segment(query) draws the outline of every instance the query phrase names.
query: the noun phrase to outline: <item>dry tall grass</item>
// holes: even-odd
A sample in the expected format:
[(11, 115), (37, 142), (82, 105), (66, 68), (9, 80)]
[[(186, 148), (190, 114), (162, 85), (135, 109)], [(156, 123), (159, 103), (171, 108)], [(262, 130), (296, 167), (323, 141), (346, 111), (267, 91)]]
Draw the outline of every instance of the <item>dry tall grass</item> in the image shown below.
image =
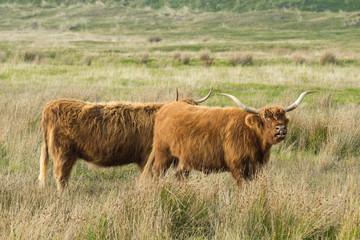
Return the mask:
[[(52, 172), (48, 178), (46, 189), (39, 189), (37, 181), (39, 156), (41, 143), (40, 118), (42, 108), (47, 101), (56, 98), (76, 98), (92, 101), (116, 100), (129, 101), (162, 101), (175, 98), (173, 88), (178, 84), (181, 97), (194, 95), (194, 89), (206, 89), (209, 81), (217, 86), (216, 91), (228, 91), (221, 86), (239, 81), (230, 77), (235, 73), (233, 68), (213, 70), (201, 68), (185, 69), (167, 68), (158, 70), (125, 66), (119, 68), (95, 66), (85, 66), (67, 67), (65, 72), (61, 67), (25, 64), (13, 65), (2, 64), (0, 74), (10, 74), (13, 80), (11, 85), (1, 82), (0, 113), (0, 154), (1, 158), (0, 191), (0, 239), (44, 239), (48, 238), (67, 239), (150, 239), (157, 238), (172, 239), (256, 239), (359, 238), (359, 191), (357, 184), (360, 180), (358, 159), (359, 155), (360, 130), (358, 122), (360, 111), (356, 105), (344, 105), (335, 103), (332, 96), (319, 94), (308, 99), (294, 112), (289, 113), (292, 120), (286, 141), (273, 148), (271, 162), (260, 176), (238, 192), (229, 173), (205, 175), (193, 171), (188, 181), (181, 183), (177, 182), (172, 171), (160, 184), (151, 183), (144, 185), (137, 184), (138, 174), (133, 166), (105, 169), (93, 169), (80, 162), (74, 170), (70, 179), (69, 194), (58, 196)], [(250, 105), (257, 107), (276, 103), (273, 98), (257, 97), (251, 89), (235, 93)], [(251, 73), (254, 79), (246, 79), (255, 82), (257, 76), (282, 74), (275, 68), (258, 67)], [(298, 91), (293, 89), (289, 92), (282, 92), (283, 98), (278, 104), (286, 105), (297, 97)], [(207, 105), (234, 105), (231, 101), (215, 96), (208, 100)], [(313, 84), (317, 85), (323, 81), (317, 68), (311, 68), (308, 74), (316, 77)], [(289, 82), (302, 84), (295, 71), (290, 77)], [(273, 78), (274, 84), (283, 82), (282, 78)], [(336, 78), (327, 78), (327, 83), (338, 82)], [(48, 73), (51, 69), (55, 74), (50, 79)], [(218, 74), (223, 75), (222, 82), (218, 81)], [(303, 72), (304, 68), (297, 68), (289, 67)], [(243, 69), (244, 78), (249, 70)], [(146, 85), (139, 87), (137, 80)], [(231, 71), (227, 75), (221, 72)], [(17, 75), (20, 70), (23, 74)]]
[[(154, 25), (166, 22), (151, 14), (152, 10), (100, 8), (88, 6), (45, 8), (34, 11), (10, 5), (3, 10), (10, 9), (15, 20), (3, 18), (1, 26), (8, 26), (9, 30), (1, 30), (1, 46), (7, 47), (0, 54), (0, 239), (360, 239), (360, 173), (359, 81), (360, 71), (357, 63), (319, 65), (319, 53), (327, 49), (336, 49), (339, 59), (359, 59), (359, 41), (350, 39), (349, 44), (342, 44), (338, 37), (334, 40), (299, 40), (304, 31), (274, 32), (270, 35), (251, 26), (264, 22), (262, 17), (253, 24), (255, 11), (248, 16), (231, 13), (192, 13), (187, 8), (170, 14), (179, 14), (180, 22), (169, 32), (168, 26), (154, 32)], [(51, 170), (44, 190), (38, 187), (40, 147), (42, 142), (40, 122), (42, 108), (50, 99), (73, 98), (96, 102), (109, 101), (151, 102), (173, 100), (177, 86), (181, 97), (199, 97), (208, 92), (209, 86), (213, 86), (215, 92), (227, 92), (236, 96), (247, 105), (257, 108), (268, 105), (287, 105), (294, 101), (302, 90), (318, 89), (319, 93), (308, 96), (298, 108), (288, 114), (291, 119), (288, 135), (284, 141), (273, 148), (270, 163), (257, 178), (237, 190), (230, 173), (207, 174), (192, 172), (188, 181), (177, 182), (173, 170), (159, 183), (138, 184), (138, 173), (134, 166), (104, 169), (94, 169), (79, 161), (72, 173), (68, 194), (59, 197)], [(250, 51), (251, 60), (256, 59), (252, 67), (229, 67), (227, 61), (228, 53), (234, 51)], [(198, 58), (199, 50), (207, 47), (217, 54), (214, 66), (206, 69)], [(97, 24), (101, 19), (85, 17), (98, 10), (116, 13), (105, 21), (111, 28), (86, 28)], [(213, 95), (204, 105), (211, 106), (236, 106), (231, 100)], [(310, 64), (291, 64), (292, 49), (300, 49)], [(336, 19), (336, 13), (325, 13), (306, 20), (311, 13), (305, 13), (304, 23)], [(155, 35), (167, 36), (160, 44), (144, 41), (144, 37)], [(36, 32), (26, 16), (37, 20)], [(174, 58), (173, 65), (171, 59), (174, 49), (182, 49)], [(314, 31), (309, 39), (317, 39), (320, 33)], [(54, 29), (50, 31), (42, 29), (52, 24)], [(274, 13), (266, 13), (270, 20), (274, 18)], [(204, 40), (204, 32), (211, 35)], [(216, 27), (208, 26), (210, 20)], [(246, 27), (239, 30), (236, 25)], [(204, 24), (204, 31), (199, 24)]]

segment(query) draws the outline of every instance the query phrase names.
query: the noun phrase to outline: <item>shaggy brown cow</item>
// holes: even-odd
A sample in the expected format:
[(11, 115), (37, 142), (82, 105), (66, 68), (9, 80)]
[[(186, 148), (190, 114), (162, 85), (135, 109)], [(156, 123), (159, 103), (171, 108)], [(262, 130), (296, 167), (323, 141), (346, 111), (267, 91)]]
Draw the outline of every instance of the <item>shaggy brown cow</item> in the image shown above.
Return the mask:
[[(142, 171), (152, 147), (154, 120), (154, 114), (166, 103), (155, 103), (137, 104), (116, 102), (112, 103), (91, 103), (78, 100), (68, 100), (67, 99), (50, 101), (44, 108), (41, 121), (43, 132), (43, 141), (40, 160), (40, 171), (39, 180), (41, 185), (45, 187), (45, 182), (49, 160), (49, 152), (51, 153), (54, 161), (54, 170), (57, 180), (58, 191), (62, 191), (67, 184), (70, 174), (72, 168), (77, 159), (80, 158), (92, 164), (103, 167), (118, 166), (132, 163), (136, 163), (140, 171)], [(211, 89), (209, 94), (200, 100), (186, 99), (180, 101), (186, 104), (196, 105), (208, 99), (211, 94)]]
[(220, 94), (231, 98), (244, 109), (232, 108), (215, 108), (191, 106), (180, 102), (169, 103), (159, 110), (155, 120), (153, 149), (148, 161), (144, 175), (148, 175), (152, 165), (152, 172), (156, 178), (164, 174), (171, 164), (177, 165), (177, 176), (181, 178), (188, 175), (190, 170), (193, 169), (207, 173), (218, 171), (230, 171), (239, 187), (242, 183), (242, 179), (249, 179), (265, 164), (269, 161), (271, 146), (280, 142), (285, 138), (287, 131), (287, 125), (289, 121), (285, 113), (296, 108), (306, 94), (316, 91), (308, 91), (301, 94), (299, 98), (291, 105), (285, 108), (278, 106), (265, 107), (259, 110), (250, 108), (242, 104), (236, 97), (226, 94)]

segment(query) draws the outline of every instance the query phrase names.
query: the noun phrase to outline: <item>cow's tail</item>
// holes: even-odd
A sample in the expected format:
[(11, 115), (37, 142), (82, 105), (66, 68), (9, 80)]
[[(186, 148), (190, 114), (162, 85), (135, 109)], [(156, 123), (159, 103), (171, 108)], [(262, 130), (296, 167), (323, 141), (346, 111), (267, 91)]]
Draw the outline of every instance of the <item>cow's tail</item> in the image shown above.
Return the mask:
[(49, 162), (49, 144), (50, 138), (48, 128), (48, 122), (45, 115), (46, 115), (44, 110), (42, 121), (43, 139), (42, 147), (41, 148), (40, 163), (40, 167), (39, 182), (41, 187), (45, 187), (45, 184), (46, 178)]
[(147, 160), (147, 162), (140, 176), (139, 181), (140, 183), (144, 184), (151, 180), (153, 176), (152, 172), (152, 168), (155, 160), (155, 152), (153, 147), (152, 150)]

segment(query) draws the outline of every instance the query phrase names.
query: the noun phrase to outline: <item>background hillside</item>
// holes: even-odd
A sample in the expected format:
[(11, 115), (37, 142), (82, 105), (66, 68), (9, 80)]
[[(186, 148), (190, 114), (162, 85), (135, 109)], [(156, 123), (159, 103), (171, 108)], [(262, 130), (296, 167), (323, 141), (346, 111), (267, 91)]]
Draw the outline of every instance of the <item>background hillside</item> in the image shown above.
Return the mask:
[(82, 3), (93, 3), (97, 2), (108, 3), (117, 3), (124, 6), (139, 7), (150, 7), (156, 9), (167, 7), (176, 9), (184, 7), (188, 7), (192, 9), (197, 9), (201, 11), (206, 11), (215, 12), (220, 11), (243, 12), (255, 10), (264, 10), (289, 9), (296, 9), (302, 11), (317, 11), (315, 12), (330, 11), (334, 12), (343, 11), (356, 11), (360, 10), (360, 1), (356, 0), (349, 0), (345, 1), (341, 0), (275, 0), (271, 1), (263, 0), (222, 0), (218, 1), (212, 0), (198, 0), (192, 1), (188, 0), (182, 1), (184, 0), (99, 0), (49, 0), (45, 1), (41, 0), (0, 0), (0, 3), (34, 4), (40, 6), (47, 6), (70, 5)]

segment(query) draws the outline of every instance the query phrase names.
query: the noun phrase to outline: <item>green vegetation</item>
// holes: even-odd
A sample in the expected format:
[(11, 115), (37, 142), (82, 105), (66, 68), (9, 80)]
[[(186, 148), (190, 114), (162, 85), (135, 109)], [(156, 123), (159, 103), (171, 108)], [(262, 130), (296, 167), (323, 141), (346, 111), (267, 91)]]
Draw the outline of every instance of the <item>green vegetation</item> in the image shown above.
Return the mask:
[[(260, 239), (358, 239), (360, 235), (360, 191), (358, 185), (360, 181), (360, 80), (360, 49), (359, 12), (343, 12), (338, 10), (359, 10), (356, 0), (341, 4), (337, 1), (286, 1), (288, 5), (282, 5), (285, 1), (244, 1), (234, 3), (227, 1), (208, 1), (207, 5), (200, 1), (105, 1), (92, 4), (88, 1), (33, 1), (34, 5), (24, 1), (0, 1), (0, 177), (0, 239)], [(284, 141), (272, 149), (271, 161), (260, 175), (238, 191), (229, 173), (222, 173), (206, 175), (193, 171), (188, 181), (177, 182), (173, 170), (159, 183), (139, 184), (137, 168), (132, 165), (115, 168), (95, 169), (80, 160), (73, 171), (68, 193), (62, 196), (58, 195), (53, 174), (50, 170), (46, 189), (38, 189), (39, 158), (42, 139), (40, 123), (42, 107), (50, 100), (62, 98), (74, 98), (93, 102), (116, 101), (142, 102), (167, 101), (175, 98), (175, 88), (179, 89), (180, 97), (198, 97), (206, 95), (211, 85), (216, 93), (225, 92), (236, 96), (247, 105), (258, 108), (268, 105), (287, 105), (293, 102), (303, 90), (317, 89), (318, 93), (307, 96), (298, 108), (288, 114), (291, 119), (288, 135)], [(227, 98), (214, 95), (203, 105), (215, 107), (235, 107), (234, 102)]]

